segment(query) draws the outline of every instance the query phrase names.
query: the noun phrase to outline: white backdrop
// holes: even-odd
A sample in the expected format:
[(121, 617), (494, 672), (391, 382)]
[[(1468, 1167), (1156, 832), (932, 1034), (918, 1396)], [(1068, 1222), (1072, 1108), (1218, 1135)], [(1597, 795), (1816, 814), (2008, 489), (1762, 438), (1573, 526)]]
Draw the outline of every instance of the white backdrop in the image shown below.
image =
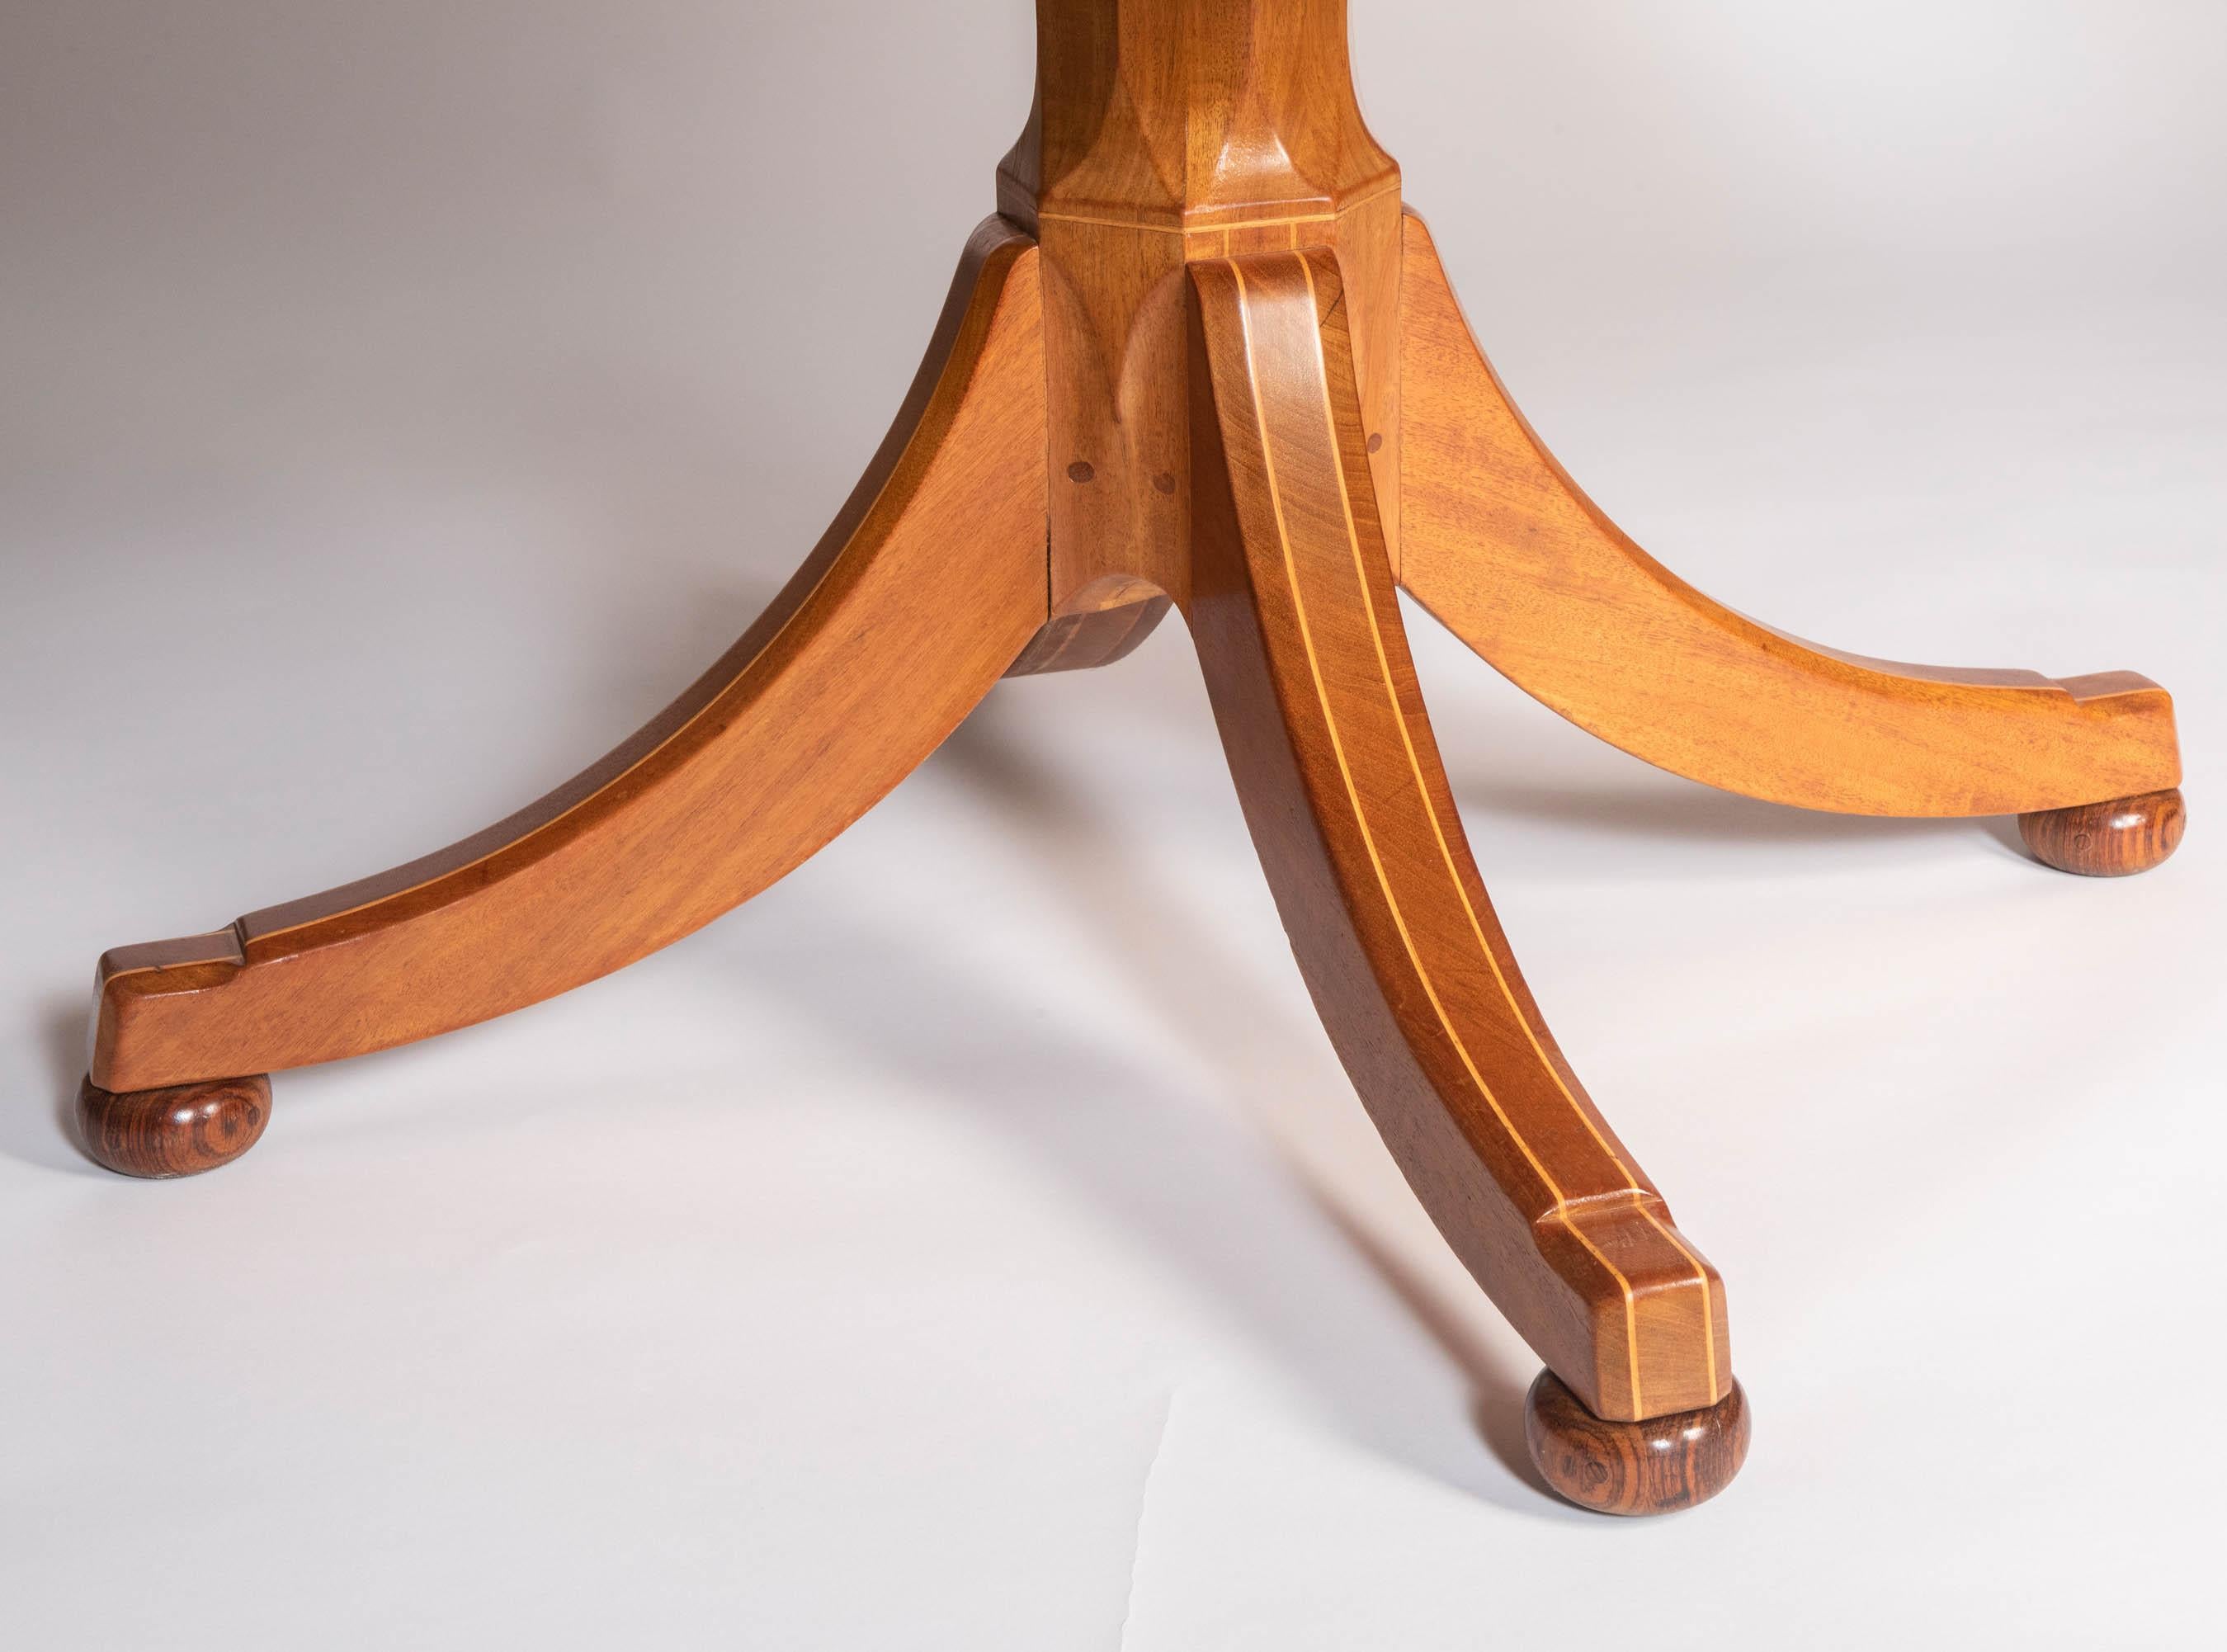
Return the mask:
[(2224, 1450), (2213, 1416), (2227, 889), (2212, 813), (2227, 698), (2219, 522), (2227, 502), (2227, 11), (2196, 0), (1357, 3), (1362, 94), (1505, 376), (1568, 466), (1663, 559), (1726, 600), (1800, 634), (1898, 659), (2150, 672), (2179, 695), (2195, 829), (2171, 867), (2117, 885), (2042, 872), (1997, 824), (1847, 821), (1744, 803), (1652, 771), (1560, 724), (1411, 611), (1426, 686), (1477, 852), (1541, 1000), (1589, 1085), (1726, 1275), (1757, 1444), (1732, 1493), (1675, 1521), (1614, 1526), (1552, 1503), (1521, 1463), (1519, 1399), (1535, 1368), (1416, 1211), (1318, 1032), (1256, 872), (1179, 626), (1116, 671), (1012, 685), (852, 835), (743, 912), (606, 984), (436, 1044), (283, 1078), (266, 1141), (221, 1175), (155, 1187), (93, 1172), (61, 1134), (93, 957), (384, 867), (488, 823), (622, 737), (725, 645), (807, 547), (880, 435), (1028, 99), (1030, 8), (1016, 3), (11, 1), (0, 17), (0, 1631), (25, 1647), (1476, 1647), (1643, 1636), (1654, 1646), (2209, 1648)]

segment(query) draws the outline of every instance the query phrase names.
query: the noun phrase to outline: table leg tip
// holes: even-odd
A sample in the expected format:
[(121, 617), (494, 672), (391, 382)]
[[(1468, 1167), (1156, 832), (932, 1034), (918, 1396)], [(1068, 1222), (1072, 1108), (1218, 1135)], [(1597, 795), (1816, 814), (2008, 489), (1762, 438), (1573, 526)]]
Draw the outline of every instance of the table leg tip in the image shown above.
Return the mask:
[(259, 1139), (270, 1115), (271, 1086), (265, 1075), (135, 1091), (111, 1092), (85, 1079), (77, 1095), (75, 1115), (83, 1147), (94, 1162), (122, 1175), (164, 1180), (201, 1173), (237, 1159)]
[(1715, 1496), (1731, 1483), (1745, 1461), (1750, 1438), (1749, 1413), (1744, 1391), (1735, 1381), (1726, 1398), (1710, 1407), (1633, 1422), (1605, 1420), (1594, 1414), (1549, 1370), (1535, 1381), (1525, 1404), (1525, 1435), (1532, 1461), (1554, 1490), (1567, 1501), (1596, 1512), (1626, 1516), (1657, 1515), (1694, 1507)]

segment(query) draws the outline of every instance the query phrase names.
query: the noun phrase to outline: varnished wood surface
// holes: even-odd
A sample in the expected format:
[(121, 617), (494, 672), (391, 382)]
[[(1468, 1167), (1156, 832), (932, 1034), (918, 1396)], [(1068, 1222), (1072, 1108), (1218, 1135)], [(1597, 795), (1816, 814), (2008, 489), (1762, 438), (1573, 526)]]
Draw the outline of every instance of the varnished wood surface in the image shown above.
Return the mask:
[(1043, 384), (1035, 249), (994, 218), (974, 237), (915, 386), (875, 462), (822, 543), (764, 616), (682, 699), (603, 762), (530, 808), (443, 852), (318, 896), (255, 913), (213, 934), (112, 952), (102, 960), (93, 1078), (105, 1089), (135, 1090), (309, 1064), (422, 1038), (533, 1003), (612, 971), (699, 927), (792, 870), (872, 805), (945, 738), (1047, 621), (1043, 525)]
[(236, 1159), (258, 1140), (270, 1118), (271, 1087), (267, 1075), (116, 1094), (96, 1086), (88, 1076), (81, 1085), (76, 1100), (75, 1118), (81, 1144), (90, 1157), (107, 1169), (137, 1178), (168, 1179), (202, 1173)]
[(2178, 788), (2134, 797), (2020, 816), (2020, 827), (2024, 841), (2039, 859), (2058, 870), (2083, 876), (2107, 877), (2134, 875), (2153, 869), (2172, 856), (2179, 845), (2186, 828), (2186, 810)]
[(1169, 597), (1157, 595), (1118, 607), (1062, 614), (1050, 618), (1005, 674), (1012, 678), (1098, 667), (1116, 663), (1135, 650), (1155, 630), (1171, 606)]
[(1049, 401), (1052, 606), (1067, 613), (1107, 574), (1136, 575), (1181, 601), (1190, 559), (1184, 267), (1187, 259), (1257, 250), (1334, 245), (1347, 267), (1363, 397), (1387, 488), (1396, 476), (1400, 191), (1397, 167), (1369, 133), (1352, 90), (1344, 0), (1038, 0), (1037, 93), (1023, 133), (999, 171), (999, 207), (1042, 243)]
[(1710, 1407), (1636, 1422), (1605, 1421), (1587, 1409), (1551, 1371), (1541, 1373), (1526, 1398), (1525, 1436), (1532, 1461), (1558, 1495), (1594, 1512), (1624, 1516), (1662, 1515), (1692, 1508), (1720, 1494), (1739, 1471), (1749, 1449), (1751, 1426), (1745, 1393), (1736, 1381), (1725, 1399)]
[(2171, 700), (2146, 679), (1902, 667), (1801, 642), (1713, 603), (1655, 563), (1593, 506), (1525, 424), (1476, 345), (1420, 221), (1402, 215), (1398, 170), (1362, 124), (1347, 62), (1344, 0), (1040, 0), (1037, 105), (998, 178), (1001, 217), (978, 230), (911, 394), (853, 497), (784, 593), (725, 658), (632, 741), (537, 805), (437, 855), (203, 935), (120, 950), (103, 959), (93, 1069), (79, 1102), (89, 1151), (131, 1175), (183, 1175), (237, 1157), (268, 1117), (265, 1073), (418, 1039), (552, 996), (673, 941), (789, 871), (898, 782), (999, 679), (1118, 661), (1174, 606), (1187, 616), (1244, 810), (1301, 970), (1345, 1067), (1407, 1177), (1456, 1253), (1548, 1365), (1526, 1414), (1534, 1457), (1562, 1495), (1612, 1513), (1660, 1513), (1712, 1496), (1740, 1466), (1749, 1423), (1732, 1370), (1723, 1285), (1585, 1092), (1547, 1030), (1489, 903), (1454, 808), (1408, 654), (1395, 581), (1515, 680), (1578, 724), (1650, 762), (1732, 791), (1823, 809), (1896, 814), (2020, 813), (2027, 842), (2050, 864), (2096, 875), (2144, 870), (2173, 852), (2185, 822)]
[(1732, 1381), (1722, 1285), (1571, 1073), (1527, 989), (1471, 858), (1413, 671), (1376, 516), (1335, 258), (1319, 251), (1194, 264), (1197, 478), (1192, 625), (1208, 687), (1251, 831), (1303, 973), (1348, 1072), (1402, 1170), (1453, 1248), (1527, 1340), (1599, 1415), (1629, 1419), (1715, 1404)]
[(2173, 788), (2181, 776), (2171, 699), (2162, 688), (2129, 672), (2053, 680), (2029, 672), (1913, 667), (1870, 660), (1800, 641), (1714, 603), (1648, 556), (1595, 507), (1525, 423), (1475, 342), (1420, 220), (1407, 219), (1401, 332), (1403, 534), (1399, 579), (1419, 602), (1520, 686), (1580, 726), (1647, 762), (1732, 792), (1816, 809), (1882, 815), (1959, 816), (2013, 813)]

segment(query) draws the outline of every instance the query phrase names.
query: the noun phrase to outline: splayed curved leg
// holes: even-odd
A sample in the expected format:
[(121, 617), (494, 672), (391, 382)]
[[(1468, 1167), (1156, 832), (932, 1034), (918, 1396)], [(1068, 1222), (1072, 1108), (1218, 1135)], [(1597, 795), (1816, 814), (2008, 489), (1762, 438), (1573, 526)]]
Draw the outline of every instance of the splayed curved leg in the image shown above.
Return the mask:
[[(606, 759), (526, 810), (451, 848), (371, 879), (247, 916), (216, 934), (115, 950), (102, 959), (85, 1133), (98, 1155), (109, 1118), (132, 1119), (137, 1141), (173, 1112), (192, 1130), (191, 1108), (149, 1111), (134, 1095), (337, 1059), (423, 1038), (520, 1008), (611, 972), (689, 933), (792, 871), (883, 796), (950, 733), (1045, 623), (1044, 384), (1034, 245), (994, 219), (976, 233), (912, 392), (875, 461), (816, 552), (748, 634), (680, 700)], [(113, 1168), (223, 1163), (207, 1131), (195, 1153), (104, 1154)], [(243, 1151), (253, 1132), (227, 1135)]]
[[(1738, 794), (1826, 811), (1911, 816), (2045, 815), (2175, 788), (2181, 775), (2171, 699), (2161, 687), (2130, 672), (2053, 679), (2032, 673), (1909, 667), (1842, 654), (1776, 632), (1709, 599), (1646, 555), (1585, 495), (1522, 418), (1471, 335), (1421, 220), (1409, 215), (1404, 228), (1401, 357), (1402, 430), (1401, 584), (1436, 616), (1528, 692), (1601, 738), (1662, 768)], [(2112, 858), (2124, 871), (2156, 864), (2166, 838), (2129, 839)]]
[(1319, 252), (1266, 254), (1192, 266), (1194, 347), (1204, 363), (1193, 414), (1196, 540), (1191, 623), (1215, 711), (1254, 837), (1303, 973), (1347, 1069), (1405, 1174), (1455, 1251), (1568, 1389), (1609, 1429), (1727, 1402), (1733, 1392), (1721, 1285), (1592, 1103), (1548, 1034), (1490, 906), (1455, 812), (1413, 674), (1378, 523), (1335, 259)]

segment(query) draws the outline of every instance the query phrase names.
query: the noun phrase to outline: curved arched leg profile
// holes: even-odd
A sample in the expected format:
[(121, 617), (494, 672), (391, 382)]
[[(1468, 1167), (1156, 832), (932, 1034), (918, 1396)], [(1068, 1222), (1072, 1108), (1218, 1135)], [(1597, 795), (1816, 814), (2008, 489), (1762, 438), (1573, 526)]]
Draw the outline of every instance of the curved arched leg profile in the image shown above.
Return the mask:
[(1192, 632), (1247, 818), (1304, 975), (1350, 1075), (1409, 1181), (1454, 1249), (1518, 1330), (1605, 1429), (1722, 1404), (1733, 1393), (1721, 1285), (1592, 1105), (1547, 1032), (1489, 904), (1452, 801), (1411, 665), (1375, 510), (1335, 258), (1318, 251), (1193, 264), (1195, 483)]
[(1402, 415), (1401, 584), (1516, 685), (1592, 733), (1654, 764), (1732, 792), (1814, 809), (1884, 815), (1964, 816), (2053, 812), (2168, 790), (2181, 778), (2172, 703), (2165, 690), (2131, 672), (2054, 679), (2028, 672), (1930, 668), (1868, 660), (1802, 642), (1723, 607), (1676, 577), (1621, 533), (1563, 470), (1522, 418), (1471, 335), (1421, 220), (1410, 214), (1404, 229), (1401, 366)]
[(871, 467), (814, 554), (748, 634), (677, 703), (603, 762), (526, 811), (448, 850), (372, 879), (247, 916), (216, 934), (112, 951), (102, 960), (87, 1112), (89, 1140), (128, 1121), (145, 1160), (181, 1170), (203, 1167), (188, 1143), (148, 1142), (146, 1131), (192, 1133), (190, 1112), (150, 1110), (138, 1094), (324, 1062), (427, 1037), (529, 1005), (613, 971), (691, 932), (791, 871), (871, 806), (941, 743), (998, 679), (1048, 618), (1044, 535), (1045, 392), (1034, 244), (995, 218), (977, 231), (913, 390)]

